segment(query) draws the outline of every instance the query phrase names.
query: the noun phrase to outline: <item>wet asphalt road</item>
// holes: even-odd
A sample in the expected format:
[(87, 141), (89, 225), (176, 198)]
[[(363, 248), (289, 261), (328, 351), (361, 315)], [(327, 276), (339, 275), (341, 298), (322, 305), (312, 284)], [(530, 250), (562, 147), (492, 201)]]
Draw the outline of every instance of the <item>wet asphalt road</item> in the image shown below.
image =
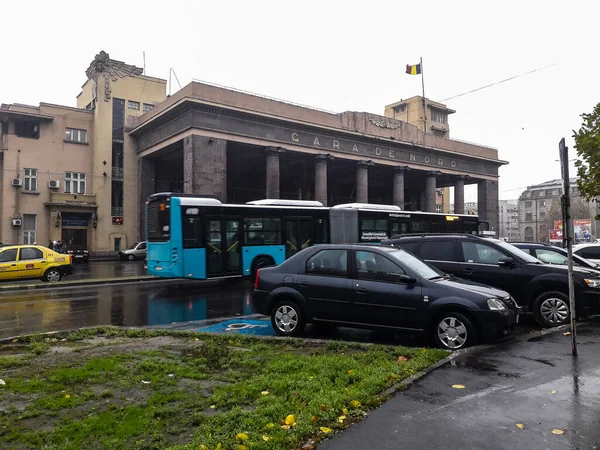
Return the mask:
[[(570, 337), (563, 335), (562, 331), (543, 336), (539, 335), (527, 341), (521, 338), (493, 346), (474, 349), (432, 372), (370, 414), (367, 419), (319, 446), (319, 450), (392, 449), (525, 449), (529, 450), (560, 449), (600, 449), (600, 353), (597, 348), (600, 337), (600, 321), (596, 320), (587, 325), (580, 326), (578, 335), (579, 355), (576, 359), (571, 356)], [(565, 430), (563, 435), (552, 434), (553, 429)], [(463, 385), (464, 389), (451, 388), (454, 384)], [(524, 429), (516, 428), (517, 423), (524, 425)]]
[[(95, 261), (87, 263), (77, 262), (73, 264), (74, 269), (74, 273), (64, 278), (64, 281), (71, 281), (89, 279), (116, 278), (117, 277), (133, 277), (146, 275), (143, 261), (114, 261)], [(28, 284), (45, 283), (38, 279), (28, 279), (26, 280), (19, 280), (8, 282), (2, 282), (1, 286), (8, 286), (12, 284)]]

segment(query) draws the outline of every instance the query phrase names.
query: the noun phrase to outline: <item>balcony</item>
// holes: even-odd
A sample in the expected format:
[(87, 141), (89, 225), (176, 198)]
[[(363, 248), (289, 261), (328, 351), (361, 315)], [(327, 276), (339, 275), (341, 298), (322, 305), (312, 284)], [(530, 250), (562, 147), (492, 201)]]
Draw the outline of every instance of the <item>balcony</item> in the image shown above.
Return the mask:
[(45, 203), (46, 206), (63, 206), (86, 208), (97, 208), (96, 197), (95, 195), (79, 194), (57, 193), (51, 193), (49, 202)]

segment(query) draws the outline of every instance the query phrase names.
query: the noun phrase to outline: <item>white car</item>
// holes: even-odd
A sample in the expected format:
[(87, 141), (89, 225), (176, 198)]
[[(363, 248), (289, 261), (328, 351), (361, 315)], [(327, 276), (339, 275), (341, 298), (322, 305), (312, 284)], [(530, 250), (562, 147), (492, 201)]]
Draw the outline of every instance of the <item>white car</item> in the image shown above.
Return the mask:
[(573, 246), (573, 253), (576, 255), (591, 261), (597, 264), (600, 264), (600, 244), (592, 243), (588, 243), (584, 244), (578, 244)]

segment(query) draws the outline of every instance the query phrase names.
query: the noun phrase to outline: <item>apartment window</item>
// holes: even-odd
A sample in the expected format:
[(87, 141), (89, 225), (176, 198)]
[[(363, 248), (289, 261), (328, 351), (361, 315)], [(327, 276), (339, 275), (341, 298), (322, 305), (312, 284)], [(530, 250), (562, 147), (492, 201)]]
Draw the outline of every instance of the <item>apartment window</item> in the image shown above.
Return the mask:
[(437, 213), (441, 213), (442, 211), (442, 205), (436, 205), (436, 211)]
[(86, 173), (65, 172), (65, 193), (78, 194), (82, 194), (82, 195), (86, 193)]
[(147, 112), (153, 109), (154, 107), (154, 105), (145, 103), (143, 105), (143, 112)]
[(525, 193), (525, 197), (527, 198), (531, 198), (532, 196), (532, 195), (531, 191), (529, 191)]
[(36, 214), (23, 214), (23, 244), (28, 245), (33, 245), (36, 241)]
[(540, 220), (545, 220), (546, 218), (546, 212), (540, 212), (540, 217), (539, 215)]
[(432, 121), (445, 124), (447, 123), (447, 114), (441, 111), (436, 110), (432, 108), (431, 113)]
[(554, 189), (552, 192), (552, 195), (555, 196), (559, 195), (559, 193), (558, 189)]
[(546, 190), (540, 190), (538, 193), (538, 197), (545, 197), (546, 192), (544, 191)]
[(133, 101), (129, 100), (128, 103), (128, 108), (131, 109), (136, 110), (140, 110), (140, 102)]
[(24, 185), (23, 190), (29, 192), (37, 192), (37, 176), (38, 172), (37, 169), (24, 169)]
[(113, 140), (123, 141), (124, 137), (125, 110), (125, 100), (117, 98), (113, 98), (113, 111), (112, 124)]
[(16, 136), (26, 138), (35, 139), (39, 139), (40, 135), (40, 127), (39, 123), (24, 121), (15, 121), (15, 132)]
[(525, 203), (525, 207), (527, 208), (531, 208), (532, 206), (532, 201), (526, 201)]
[(525, 220), (528, 221), (532, 221), (532, 213), (526, 213), (525, 216)]
[(540, 202), (539, 200), (539, 206), (541, 207), (545, 207), (546, 205), (545, 200), (541, 200)]
[(82, 143), (87, 143), (87, 131), (82, 129), (79, 129), (67, 128), (65, 134), (65, 139), (66, 141)]

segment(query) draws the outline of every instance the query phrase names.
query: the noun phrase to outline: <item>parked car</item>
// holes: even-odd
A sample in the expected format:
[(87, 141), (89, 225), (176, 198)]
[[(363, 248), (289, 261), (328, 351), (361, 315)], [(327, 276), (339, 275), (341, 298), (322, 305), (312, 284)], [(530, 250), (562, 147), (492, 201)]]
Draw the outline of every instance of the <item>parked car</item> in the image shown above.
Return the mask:
[(5, 246), (0, 249), (0, 281), (9, 280), (17, 280), (35, 278), (39, 278), (44, 281), (53, 282), (61, 281), (62, 277), (72, 274), (74, 271), (72, 264), (72, 256), (58, 253), (44, 247), (36, 245), (18, 245), (16, 246)]
[[(441, 271), (507, 291), (513, 296), (522, 311), (531, 312), (540, 324), (547, 327), (560, 325), (569, 322), (568, 271), (566, 266), (545, 264), (527, 253), (504, 241), (464, 234), (396, 235), (383, 243), (404, 249), (435, 266)], [(577, 317), (600, 313), (600, 271), (581, 267), (574, 267), (574, 280), (577, 311)]]
[(573, 246), (573, 253), (576, 255), (589, 260), (596, 264), (600, 264), (600, 244), (588, 243), (590, 244), (578, 244)]
[(472, 345), (480, 341), (503, 337), (510, 334), (518, 320), (517, 305), (507, 292), (451, 277), (404, 251), (390, 246), (348, 245), (322, 245), (303, 250), (278, 266), (258, 269), (253, 296), (254, 309), (259, 313), (270, 316), (274, 330), (281, 336), (299, 335), (307, 323), (326, 323), (342, 326), (430, 334), (440, 347), (453, 350)]
[(119, 252), (118, 257), (122, 260), (126, 260), (133, 261), (139, 259), (146, 259), (147, 253), (147, 244), (146, 240), (141, 242), (137, 242), (132, 245), (129, 249)]
[(89, 262), (89, 252), (86, 246), (82, 245), (75, 244), (71, 244), (67, 246), (66, 254), (73, 256), (73, 262)]
[[(568, 265), (568, 253), (566, 249), (559, 247), (536, 243), (511, 243), (511, 244), (524, 251), (545, 263), (549, 264)], [(596, 270), (600, 270), (600, 265), (574, 254), (573, 255), (573, 263), (576, 265)]]

